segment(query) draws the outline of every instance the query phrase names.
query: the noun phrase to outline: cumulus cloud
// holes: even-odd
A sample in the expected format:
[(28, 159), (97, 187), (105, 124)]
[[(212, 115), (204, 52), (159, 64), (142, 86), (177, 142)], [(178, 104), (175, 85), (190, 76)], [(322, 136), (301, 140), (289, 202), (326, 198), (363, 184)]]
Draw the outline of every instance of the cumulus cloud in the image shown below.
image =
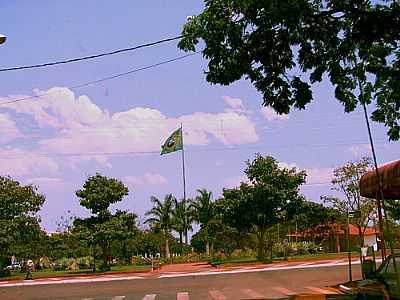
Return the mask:
[(285, 114), (280, 114), (276, 113), (274, 109), (270, 107), (262, 107), (260, 111), (264, 118), (268, 120), (268, 121), (281, 120), (287, 120), (289, 119), (289, 115)]
[(23, 135), (19, 130), (16, 125), (16, 123), (12, 120), (11, 120), (9, 115), (7, 114), (0, 113), (0, 144), (5, 144), (17, 138), (19, 138), (23, 136)]
[(37, 177), (35, 178), (29, 178), (25, 180), (25, 184), (31, 184), (35, 186), (37, 186), (41, 189), (43, 188), (47, 190), (52, 190), (61, 188), (65, 187), (65, 184), (63, 180), (59, 178), (49, 177)]
[[(83, 160), (92, 159), (104, 164), (109, 164), (107, 157), (96, 153), (112, 152), (114, 153), (159, 151), (161, 145), (169, 134), (182, 123), (184, 128), (184, 140), (186, 145), (205, 145), (215, 140), (227, 145), (247, 144), (257, 142), (259, 138), (256, 132), (255, 124), (245, 115), (235, 111), (225, 111), (218, 113), (212, 113), (196, 112), (172, 118), (165, 115), (159, 110), (143, 107), (137, 107), (112, 114), (96, 105), (86, 96), (76, 96), (70, 89), (57, 87), (45, 92), (35, 91), (42, 96), (36, 100), (13, 104), (8, 107), (16, 112), (30, 115), (42, 127), (55, 129), (57, 133), (52, 136), (43, 138), (38, 141), (39, 151), (64, 154), (69, 153), (86, 153), (93, 154), (81, 156), (76, 160)], [(239, 107), (243, 104), (239, 101), (232, 98), (230, 106)]]
[(244, 108), (242, 100), (238, 98), (233, 98), (229, 96), (223, 96), (223, 99), (227, 105), (234, 109), (242, 109)]
[(141, 176), (125, 176), (122, 180), (128, 184), (139, 185), (156, 185), (165, 184), (168, 182), (166, 178), (160, 174), (158, 173), (152, 172), (148, 172)]
[(17, 176), (35, 175), (50, 174), (56, 174), (59, 168), (58, 163), (53, 159), (49, 157), (37, 155), (34, 153), (20, 149), (11, 149), (0, 149), (0, 174), (4, 175)]
[(307, 177), (307, 184), (309, 184), (330, 183), (333, 177), (333, 168), (310, 168), (306, 169)]

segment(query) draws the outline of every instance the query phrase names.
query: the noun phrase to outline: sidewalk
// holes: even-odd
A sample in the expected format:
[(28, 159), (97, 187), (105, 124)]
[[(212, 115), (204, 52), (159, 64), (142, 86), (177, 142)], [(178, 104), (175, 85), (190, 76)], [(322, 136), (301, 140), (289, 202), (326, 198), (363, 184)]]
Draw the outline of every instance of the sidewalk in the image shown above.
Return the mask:
[[(321, 260), (309, 261), (285, 261), (269, 264), (264, 264), (260, 263), (254, 264), (245, 264), (225, 267), (221, 266), (218, 268), (210, 266), (207, 262), (189, 263), (164, 265), (160, 270), (156, 270), (144, 273), (131, 273), (95, 274), (77, 276), (61, 277), (41, 278), (33, 280), (10, 280), (0, 281), (0, 288), (4, 287), (34, 285), (59, 284), (95, 282), (102, 282), (122, 280), (134, 280), (155, 279), (191, 276), (202, 276), (224, 274), (277, 271), (279, 270), (315, 268), (341, 266), (346, 266), (348, 263), (347, 259), (341, 259)], [(353, 257), (352, 264), (359, 265), (360, 263), (359, 259)], [(35, 278), (35, 272), (32, 277)]]

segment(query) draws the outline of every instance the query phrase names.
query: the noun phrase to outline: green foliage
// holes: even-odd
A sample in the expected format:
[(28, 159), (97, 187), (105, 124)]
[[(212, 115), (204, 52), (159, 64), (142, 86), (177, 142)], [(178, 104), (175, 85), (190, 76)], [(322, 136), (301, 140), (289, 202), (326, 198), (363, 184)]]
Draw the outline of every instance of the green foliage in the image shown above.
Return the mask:
[(370, 104), (374, 99), (375, 109), (373, 119), (386, 125), (390, 139), (397, 141), (400, 137), (400, 83), (399, 79), (400, 52), (398, 46), (400, 38), (399, 1), (276, 0), (262, 1), (256, 0), (205, 0), (204, 11), (190, 19), (183, 29), (184, 37), (179, 44), (179, 48), (188, 51), (194, 51), (202, 39), (203, 55), (208, 62), (206, 80), (213, 84), (228, 85), (245, 77), (263, 94), (263, 105), (273, 107), (279, 114), (288, 114), (292, 108), (303, 109), (313, 100), (311, 86), (328, 77), (335, 90), (335, 96), (344, 106), (345, 112), (351, 112), (361, 103)]
[(357, 161), (349, 161), (344, 165), (333, 170), (332, 190), (342, 193), (346, 197), (343, 199), (332, 196), (322, 196), (321, 199), (328, 203), (342, 214), (342, 216), (346, 216), (348, 211), (357, 213), (354, 216), (350, 218), (351, 223), (357, 225), (359, 228), (359, 236), (361, 244), (363, 243), (363, 233), (368, 224), (371, 220), (375, 212), (375, 201), (372, 199), (365, 198), (361, 196), (359, 183), (362, 176), (364, 174), (372, 167), (371, 158), (365, 157)]
[(242, 183), (239, 188), (233, 189), (223, 189), (223, 196), (222, 205), (224, 212), (224, 222), (229, 225), (235, 228), (240, 232), (247, 231), (252, 232), (257, 236), (258, 257), (264, 260), (266, 253), (266, 248), (271, 249), (273, 239), (268, 231), (275, 225), (282, 222), (291, 220), (294, 215), (298, 213), (303, 200), (299, 193), (299, 186), (305, 182), (305, 172), (299, 172), (295, 169), (280, 168), (277, 161), (273, 158), (268, 156), (266, 157), (257, 154), (253, 161), (248, 161), (245, 173), (251, 183)]
[(82, 190), (75, 191), (77, 196), (80, 200), (80, 204), (84, 207), (90, 210), (92, 214), (98, 215), (102, 215), (107, 213), (110, 205), (115, 203), (121, 201), (123, 197), (128, 195), (129, 192), (127, 187), (120, 181), (116, 179), (112, 178), (108, 178), (97, 173), (95, 176), (90, 176), (85, 182)]
[(159, 228), (162, 232), (164, 237), (165, 247), (165, 258), (168, 259), (170, 258), (169, 235), (172, 229), (174, 220), (173, 219), (174, 203), (176, 203), (176, 198), (171, 194), (167, 194), (164, 199), (164, 202), (162, 202), (157, 198), (153, 196), (150, 199), (153, 204), (153, 208), (149, 211), (144, 214), (147, 216), (152, 216), (149, 218), (144, 222), (152, 225), (154, 229)]
[[(44, 238), (44, 234), (39, 225), (40, 219), (37, 214), (45, 201), (45, 197), (37, 192), (37, 188), (31, 185), (22, 186), (19, 182), (9, 177), (0, 177), (0, 258), (10, 257), (13, 255), (24, 258), (36, 258), (42, 251), (42, 241)], [(2, 269), (3, 265), (0, 265), (0, 269)]]

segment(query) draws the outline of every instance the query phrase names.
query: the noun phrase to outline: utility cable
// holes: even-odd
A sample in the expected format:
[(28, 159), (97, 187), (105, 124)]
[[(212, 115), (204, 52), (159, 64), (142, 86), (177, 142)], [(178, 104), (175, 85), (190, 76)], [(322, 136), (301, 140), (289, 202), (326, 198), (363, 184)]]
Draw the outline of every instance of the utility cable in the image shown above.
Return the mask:
[(132, 51), (143, 48), (149, 47), (168, 42), (181, 39), (185, 36), (181, 35), (176, 37), (168, 38), (132, 47), (115, 50), (110, 52), (106, 52), (82, 57), (50, 62), (25, 66), (20, 66), (5, 68), (0, 68), (0, 72), (12, 71), (28, 69), (32, 69), (52, 66), (71, 63), (81, 61), (93, 59), (117, 54), (125, 52)]
[[(96, 80), (91, 81), (73, 86), (64, 87), (72, 90), (77, 89), (96, 84), (134, 73), (153, 68), (166, 64), (187, 58), (188, 57), (198, 54), (199, 52), (192, 53), (181, 56), (150, 65), (125, 72), (109, 76)], [(52, 91), (54, 92), (49, 92), (38, 95), (21, 98), (8, 101), (4, 102), (0, 102), (0, 106), (28, 100), (36, 98), (40, 98), (44, 96), (59, 93), (59, 91)]]

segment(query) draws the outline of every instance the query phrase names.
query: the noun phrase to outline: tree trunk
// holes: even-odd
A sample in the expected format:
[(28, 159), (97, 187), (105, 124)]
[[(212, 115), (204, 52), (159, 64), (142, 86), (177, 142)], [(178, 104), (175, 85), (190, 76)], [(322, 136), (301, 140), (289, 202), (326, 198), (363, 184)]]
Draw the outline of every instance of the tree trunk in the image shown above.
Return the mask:
[(169, 242), (168, 238), (166, 236), (165, 241), (165, 256), (168, 261), (170, 259), (170, 255)]
[(208, 239), (206, 242), (206, 255), (209, 256), (210, 256), (210, 243)]
[(214, 254), (214, 244), (212, 241), (210, 244), (210, 255), (213, 256)]
[(257, 253), (258, 259), (262, 260), (263, 259), (265, 258), (265, 247), (264, 242), (265, 230), (263, 229), (256, 233), (258, 243), (257, 248)]
[(183, 233), (181, 230), (179, 233), (179, 241), (181, 245), (183, 242)]
[(188, 230), (185, 230), (185, 244), (189, 245), (187, 244), (189, 244), (188, 237)]

